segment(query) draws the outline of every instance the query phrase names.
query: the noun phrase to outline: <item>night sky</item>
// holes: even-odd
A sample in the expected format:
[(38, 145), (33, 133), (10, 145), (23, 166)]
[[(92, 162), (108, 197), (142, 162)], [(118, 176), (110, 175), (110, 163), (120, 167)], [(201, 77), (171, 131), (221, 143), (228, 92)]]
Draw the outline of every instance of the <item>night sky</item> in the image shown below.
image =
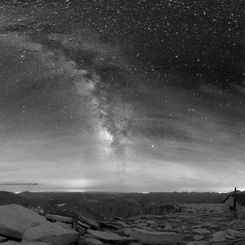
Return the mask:
[(1, 0), (0, 6), (0, 183), (38, 183), (42, 185), (72, 189), (107, 191), (230, 191), (235, 185), (241, 189), (245, 188), (244, 174), (245, 168), (245, 5), (242, 0), (65, 0), (31, 0), (27, 1)]

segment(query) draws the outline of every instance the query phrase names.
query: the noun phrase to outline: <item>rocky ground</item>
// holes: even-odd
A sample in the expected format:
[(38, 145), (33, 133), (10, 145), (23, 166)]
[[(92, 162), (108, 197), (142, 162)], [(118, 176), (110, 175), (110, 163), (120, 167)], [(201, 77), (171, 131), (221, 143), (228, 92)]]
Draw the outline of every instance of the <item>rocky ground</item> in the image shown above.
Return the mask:
[(40, 215), (31, 210), (15, 204), (0, 206), (0, 243), (3, 245), (48, 245), (66, 245), (70, 244), (85, 245), (122, 244), (129, 245), (152, 244), (172, 245), (173, 244), (185, 245), (228, 244), (245, 245), (245, 221), (237, 219), (233, 219), (226, 218), (222, 212), (214, 209), (199, 208), (190, 205), (180, 212), (170, 213), (165, 213), (161, 215), (142, 215), (129, 218), (123, 218), (115, 217), (106, 218), (102, 221), (98, 221), (84, 216), (80, 216), (76, 218), (50, 214)]

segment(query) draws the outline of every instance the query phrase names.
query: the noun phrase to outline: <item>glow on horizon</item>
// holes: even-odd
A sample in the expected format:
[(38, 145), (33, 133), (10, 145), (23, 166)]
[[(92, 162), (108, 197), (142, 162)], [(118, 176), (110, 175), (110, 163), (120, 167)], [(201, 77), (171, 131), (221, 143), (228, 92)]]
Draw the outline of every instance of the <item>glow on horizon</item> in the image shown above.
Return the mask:
[[(103, 190), (144, 192), (157, 191), (210, 191), (221, 192), (232, 191), (235, 186), (243, 186), (244, 160), (244, 127), (236, 118), (244, 118), (243, 106), (245, 102), (243, 94), (226, 92), (210, 85), (209, 80), (201, 86), (198, 79), (192, 83), (200, 85), (193, 94), (178, 82), (190, 82), (176, 70), (168, 76), (159, 77), (159, 73), (141, 73), (145, 69), (127, 59), (128, 54), (123, 55), (120, 48), (113, 43), (105, 42), (88, 31), (86, 37), (76, 32), (68, 34), (47, 33), (47, 42), (26, 32), (9, 32), (0, 36), (0, 48), (4, 59), (0, 63), (3, 85), (1, 95), (4, 102), (1, 107), (1, 138), (0, 177), (1, 181), (17, 181), (43, 183), (38, 186), (9, 186), (9, 190), (43, 190), (70, 191)], [(79, 60), (84, 55), (91, 63), (91, 67)], [(113, 77), (114, 81), (106, 80), (104, 72)], [(230, 105), (223, 108), (211, 106), (215, 100), (215, 105)], [(13, 19), (9, 23), (15, 23), (16, 17), (13, 10)], [(137, 68), (132, 74), (127, 68)], [(238, 98), (242, 103), (237, 107)], [(1, 186), (2, 190), (8, 186)], [(155, 81), (153, 87), (151, 81)]]
[(64, 185), (65, 187), (74, 188), (81, 188), (79, 187), (86, 188), (91, 187), (95, 185), (96, 183), (96, 181), (95, 180), (91, 180), (82, 178), (80, 179), (73, 179), (65, 181), (60, 181), (60, 184), (57, 186), (61, 186)]

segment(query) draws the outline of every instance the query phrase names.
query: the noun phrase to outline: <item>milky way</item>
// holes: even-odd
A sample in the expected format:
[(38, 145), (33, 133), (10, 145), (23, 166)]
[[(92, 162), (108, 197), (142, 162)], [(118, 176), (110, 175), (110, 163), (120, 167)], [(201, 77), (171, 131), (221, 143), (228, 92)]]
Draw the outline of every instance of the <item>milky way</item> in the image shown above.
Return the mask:
[(245, 188), (242, 178), (245, 167), (244, 163), (245, 129), (244, 123), (245, 83), (244, 5), (242, 1), (177, 1), (173, 0), (163, 1), (108, 1), (110, 0), (78, 1), (73, 0), (59, 1), (16, 1), (0, 2), (0, 79), (1, 83), (0, 98), (0, 173), (1, 183), (29, 183), (36, 182), (50, 190), (58, 186), (62, 189), (117, 191), (227, 191), (236, 185)]

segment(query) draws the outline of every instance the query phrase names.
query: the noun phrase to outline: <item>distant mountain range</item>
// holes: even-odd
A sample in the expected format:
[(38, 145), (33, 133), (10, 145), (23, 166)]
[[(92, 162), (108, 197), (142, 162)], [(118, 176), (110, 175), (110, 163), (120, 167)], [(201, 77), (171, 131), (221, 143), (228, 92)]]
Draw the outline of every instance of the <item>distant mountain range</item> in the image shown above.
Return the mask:
[(3, 186), (10, 185), (39, 185), (39, 183), (11, 183), (5, 182), (7, 183), (0, 183), (0, 185), (5, 185)]
[(37, 208), (43, 210), (45, 214), (46, 212), (63, 215), (68, 215), (68, 216), (80, 214), (87, 216), (99, 218), (101, 216), (111, 216), (128, 217), (143, 214), (160, 214), (159, 206), (166, 204), (171, 204), (180, 206), (184, 204), (213, 203), (221, 203), (227, 195), (227, 193), (211, 193), (207, 192), (203, 193), (193, 192), (173, 192), (151, 193), (146, 194), (140, 193), (113, 193), (91, 192), (24, 192), (17, 194), (11, 193), (13, 192), (0, 191), (0, 205), (5, 204), (16, 203), (27, 207), (36, 209)]

